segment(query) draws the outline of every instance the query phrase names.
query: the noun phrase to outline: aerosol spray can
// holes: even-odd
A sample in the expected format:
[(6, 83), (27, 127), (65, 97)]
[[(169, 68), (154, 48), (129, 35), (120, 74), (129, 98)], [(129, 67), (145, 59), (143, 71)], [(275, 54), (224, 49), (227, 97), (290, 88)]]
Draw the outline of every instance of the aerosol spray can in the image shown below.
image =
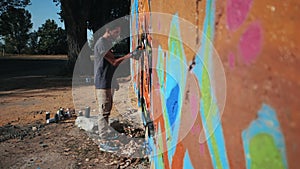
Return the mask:
[(49, 118), (50, 120), (50, 112), (46, 112), (46, 122)]
[(57, 117), (55, 116), (56, 119), (58, 119), (58, 121), (63, 119), (64, 115), (63, 108), (62, 108), (58, 109), (58, 110), (56, 114), (57, 114)]
[(85, 109), (85, 116), (86, 118), (90, 118), (90, 107), (88, 105)]
[(65, 116), (66, 118), (70, 118), (71, 116), (71, 114), (69, 108), (67, 108), (66, 111)]
[(78, 116), (83, 116), (83, 112), (81, 110), (78, 112)]
[(51, 118), (47, 120), (47, 124), (51, 123), (55, 123), (56, 121), (56, 119), (55, 118)]

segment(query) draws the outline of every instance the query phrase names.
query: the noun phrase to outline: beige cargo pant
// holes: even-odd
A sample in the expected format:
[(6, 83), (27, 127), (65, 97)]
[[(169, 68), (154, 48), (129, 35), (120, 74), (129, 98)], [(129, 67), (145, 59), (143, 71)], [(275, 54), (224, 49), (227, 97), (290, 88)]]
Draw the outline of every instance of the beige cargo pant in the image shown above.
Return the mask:
[(96, 89), (96, 94), (97, 102), (99, 107), (98, 122), (98, 127), (99, 135), (100, 139), (105, 139), (105, 136), (108, 134), (109, 130), (109, 118), (113, 103), (113, 99), (114, 89)]

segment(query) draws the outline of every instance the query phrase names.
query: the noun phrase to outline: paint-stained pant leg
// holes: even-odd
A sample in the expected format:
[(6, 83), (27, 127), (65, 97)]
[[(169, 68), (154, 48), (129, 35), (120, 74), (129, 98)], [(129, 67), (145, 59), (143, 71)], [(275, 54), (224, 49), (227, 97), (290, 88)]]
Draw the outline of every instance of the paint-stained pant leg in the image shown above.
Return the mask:
[(113, 101), (113, 90), (111, 89), (96, 89), (96, 96), (99, 108), (98, 121), (98, 127), (100, 139), (104, 139), (105, 133), (106, 135), (109, 131), (109, 118), (112, 107)]

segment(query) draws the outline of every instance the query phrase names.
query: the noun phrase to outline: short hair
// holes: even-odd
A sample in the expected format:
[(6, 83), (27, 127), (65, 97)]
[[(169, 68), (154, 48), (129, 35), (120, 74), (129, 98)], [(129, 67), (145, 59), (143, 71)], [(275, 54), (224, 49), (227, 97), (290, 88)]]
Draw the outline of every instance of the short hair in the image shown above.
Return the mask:
[(120, 18), (116, 20), (115, 20), (111, 22), (110, 22), (104, 26), (106, 31), (116, 29), (114, 28), (120, 27), (122, 32), (123, 28), (124, 30), (126, 26), (128, 26), (127, 24), (128, 20), (126, 23), (125, 19), (121, 18)]
[(122, 27), (120, 25), (114, 22), (110, 22), (112, 23), (109, 23), (105, 25), (105, 29), (106, 31), (111, 30), (113, 30), (118, 27)]

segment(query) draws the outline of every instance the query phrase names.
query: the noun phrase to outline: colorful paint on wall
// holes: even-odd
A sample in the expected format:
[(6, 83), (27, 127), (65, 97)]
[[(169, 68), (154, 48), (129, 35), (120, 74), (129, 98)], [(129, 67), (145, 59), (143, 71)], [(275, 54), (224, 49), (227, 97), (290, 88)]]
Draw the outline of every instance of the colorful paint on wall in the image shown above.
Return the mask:
[[(171, 13), (171, 19), (156, 21), (158, 31), (164, 31), (163, 36), (168, 37), (161, 42), (155, 38), (155, 46), (149, 45), (155, 61), (154, 67), (148, 66), (152, 59), (147, 57), (150, 52), (143, 53), (148, 60), (133, 61), (133, 68), (138, 78), (134, 79), (139, 97), (145, 95), (145, 91), (140, 83), (148, 84), (147, 79), (138, 76), (148, 77), (149, 68), (153, 68), (152, 87), (153, 91), (150, 106), (147, 105), (147, 111), (154, 115), (155, 137), (149, 137), (151, 168), (201, 168), (203, 164), (197, 162), (203, 155), (210, 165), (203, 168), (226, 169), (230, 168), (229, 159), (234, 157), (228, 156), (227, 151), (232, 151), (232, 144), (230, 148), (226, 147), (225, 141), (229, 137), (223, 133), (224, 125), (220, 122), (222, 114), (220, 106), (221, 99), (217, 95), (217, 81), (215, 75), (217, 67), (214, 58), (215, 52), (213, 47), (214, 43), (216, 21), (215, 20), (215, 7), (217, 0), (206, 0), (203, 27), (203, 35), (200, 43), (200, 48), (195, 51), (196, 55), (193, 61), (194, 63), (192, 68), (187, 65), (188, 52), (186, 53), (183, 40), (186, 35), (181, 32), (182, 26), (180, 20), (180, 12)], [(244, 131), (239, 141), (244, 143), (237, 146), (244, 149), (247, 163), (239, 165), (240, 168), (256, 169), (267, 168), (287, 168), (284, 139), (274, 110), (267, 105), (263, 105), (263, 107), (259, 112), (259, 118), (250, 124), (248, 129)], [(247, 65), (253, 64), (257, 59), (262, 49), (263, 41), (263, 28), (259, 21), (255, 21), (241, 27), (245, 21), (252, 6), (252, 0), (227, 0), (227, 25), (230, 34), (242, 33), (235, 37), (237, 49), (227, 53), (230, 70), (234, 70), (240, 60)], [(143, 14), (138, 18), (134, 17), (138, 23), (132, 22), (132, 29), (139, 35), (132, 39), (132, 50), (141, 40), (140, 33), (151, 32), (151, 15), (144, 15), (143, 12), (151, 12), (149, 4), (155, 1), (141, 0), (133, 0), (134, 11)], [(201, 0), (195, 3), (200, 4)], [(268, 159), (264, 158), (269, 154)], [(188, 139), (183, 139), (186, 135)], [(239, 28), (244, 30), (237, 31)], [(145, 72), (140, 73), (141, 69)]]
[(197, 76), (202, 95), (200, 103), (200, 114), (201, 114), (204, 131), (200, 137), (200, 141), (207, 141), (212, 161), (214, 168), (229, 168), (224, 138), (222, 129), (222, 125), (220, 123), (220, 113), (217, 105), (217, 101), (214, 95), (213, 90), (211, 84), (211, 79), (213, 78), (212, 71), (213, 73), (212, 52), (213, 48), (211, 43), (214, 38), (215, 1), (213, 0), (208, 0), (206, 3), (206, 15), (204, 23), (204, 29), (203, 31), (204, 35), (201, 42), (203, 45), (197, 54), (196, 60), (196, 64), (192, 72)]
[[(164, 126), (161, 126), (164, 128), (166, 141), (166, 146), (164, 150), (167, 151), (168, 157), (169, 162), (171, 163), (178, 143), (178, 137), (180, 124), (181, 112), (183, 100), (183, 92), (185, 88), (187, 68), (187, 66), (182, 43), (181, 41), (179, 25), (178, 20), (178, 16), (174, 14), (170, 27), (170, 31), (168, 44), (169, 44), (168, 54), (166, 58), (163, 56), (163, 52), (160, 46), (158, 48), (158, 62), (156, 66), (157, 70), (156, 71), (159, 81), (161, 99), (162, 105), (161, 109), (164, 121)], [(164, 63), (166, 63), (166, 67), (164, 69)], [(177, 65), (175, 69), (173, 65)], [(158, 148), (162, 150), (162, 147)]]
[[(187, 68), (186, 58), (181, 39), (180, 34), (180, 29), (178, 21), (178, 16), (179, 15), (175, 14), (171, 22), (168, 44), (169, 55), (167, 56), (166, 65), (166, 72), (167, 72), (165, 93), (167, 113), (169, 114), (169, 122), (170, 126), (166, 126), (167, 129), (171, 129), (171, 133), (172, 141), (168, 142), (168, 147), (173, 147), (177, 145), (180, 124), (180, 120), (182, 111), (181, 112), (183, 101), (183, 92), (185, 88)], [(168, 153), (171, 163), (175, 151), (171, 151)], [(174, 65), (178, 65), (176, 69), (174, 69)], [(174, 120), (172, 120), (171, 116), (175, 116)], [(176, 124), (175, 122), (176, 119)]]
[(287, 163), (285, 149), (284, 137), (281, 131), (280, 125), (278, 120), (276, 116), (276, 113), (273, 108), (265, 104), (264, 103), (259, 111), (257, 120), (253, 121), (247, 129), (243, 131), (242, 136), (244, 146), (244, 150), (246, 159), (246, 165), (247, 169), (259, 169), (266, 168), (279, 169), (288, 168)]
[(248, 15), (250, 8), (251, 8), (252, 0), (227, 0), (227, 21), (228, 29), (234, 31), (240, 27), (245, 20)]
[[(249, 65), (253, 63), (256, 59), (261, 51), (263, 39), (262, 41), (262, 28), (259, 22), (257, 21), (252, 23), (251, 23), (244, 32), (240, 38), (238, 46), (238, 53), (240, 57), (241, 57), (244, 64)], [(246, 17), (247, 17), (252, 5), (252, 0), (228, 0), (227, 3), (227, 28), (232, 31), (232, 35), (245, 21)], [(229, 57), (228, 59), (230, 68), (232, 68), (232, 62), (233, 62), (232, 58), (233, 52), (230, 52)]]
[(191, 162), (190, 157), (187, 151), (186, 153), (185, 151), (184, 162), (183, 168), (186, 169), (193, 169), (194, 168)]
[[(155, 142), (151, 137), (149, 142), (151, 146), (153, 158), (152, 159), (154, 168), (168, 168), (172, 166), (192, 167), (193, 165), (188, 154), (189, 150), (182, 147), (179, 137), (179, 132), (182, 120), (183, 103), (187, 96), (186, 83), (192, 83), (190, 80), (187, 82), (188, 67), (185, 54), (183, 47), (180, 29), (179, 18), (178, 14), (174, 14), (171, 19), (168, 38), (168, 48), (166, 54), (158, 44), (157, 62), (155, 71), (158, 82), (154, 82), (158, 87), (161, 105), (156, 111), (161, 111), (161, 117), (155, 120), (157, 136)], [(203, 89), (204, 94), (200, 101), (198, 96), (194, 96), (200, 92), (192, 92), (191, 87), (188, 92), (191, 92), (188, 105), (185, 109), (192, 115), (191, 119), (195, 119), (201, 108), (201, 115), (207, 137), (203, 136), (207, 139), (207, 145), (209, 148), (214, 168), (228, 168), (226, 152), (221, 124), (219, 123), (220, 115), (217, 105), (217, 101), (214, 95), (209, 76), (206, 67), (210, 72), (213, 68), (211, 43), (214, 38), (214, 30), (213, 26), (214, 22), (214, 5), (215, 1), (208, 1), (206, 10), (207, 16), (205, 20), (204, 32), (206, 37), (201, 40), (203, 45), (198, 54), (198, 58), (204, 59), (204, 64), (199, 60), (190, 75), (195, 78), (197, 85), (201, 87), (195, 90)], [(201, 127), (199, 124), (190, 124), (191, 130), (186, 131), (193, 133), (199, 138)], [(201, 150), (199, 146), (198, 152), (203, 154), (203, 145)], [(139, 18), (139, 23), (145, 23), (144, 19)], [(176, 161), (172, 160), (175, 158), (175, 152), (177, 152)], [(139, 25), (139, 30), (144, 26)], [(211, 108), (214, 112), (209, 112)], [(137, 81), (137, 84), (141, 82)]]
[(245, 64), (249, 65), (249, 64), (253, 63), (253, 62), (259, 54), (261, 50), (262, 46), (262, 29), (258, 21), (254, 23), (252, 23), (243, 34), (241, 37), (239, 44), (239, 50)]
[[(131, 7), (131, 11), (130, 28), (130, 39), (131, 39), (130, 43), (130, 47), (131, 49), (137, 46), (138, 33), (139, 29), (138, 24), (139, 26), (138, 17), (139, 17), (138, 12), (138, 0), (133, 0)], [(136, 74), (138, 71), (138, 65), (135, 60), (130, 60), (131, 64), (131, 78), (136, 80), (137, 82), (137, 78)], [(138, 92), (137, 88), (138, 88), (136, 83), (134, 83), (134, 89), (137, 93)], [(140, 105), (140, 102), (139, 103)]]

